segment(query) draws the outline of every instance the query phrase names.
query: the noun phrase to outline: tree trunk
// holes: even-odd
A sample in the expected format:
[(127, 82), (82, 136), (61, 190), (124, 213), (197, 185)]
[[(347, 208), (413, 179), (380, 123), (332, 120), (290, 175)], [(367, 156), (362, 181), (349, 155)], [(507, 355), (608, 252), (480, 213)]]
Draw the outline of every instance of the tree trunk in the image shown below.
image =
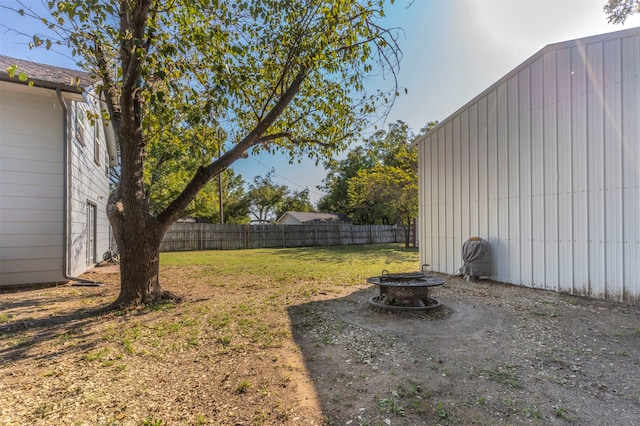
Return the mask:
[[(145, 200), (138, 200), (133, 208), (125, 209), (123, 203), (116, 200), (115, 193), (109, 200), (107, 210), (119, 251), (121, 276), (120, 285), (120, 293), (114, 305), (120, 307), (146, 305), (155, 303), (163, 298), (163, 292), (159, 280), (159, 259), (160, 245), (164, 232), (157, 220), (147, 213)], [(136, 210), (140, 214), (135, 214)]]
[(405, 237), (405, 248), (409, 248), (410, 246), (410, 233), (411, 229), (410, 225), (405, 225), (407, 224), (403, 225)]
[[(160, 241), (150, 236), (144, 236), (128, 242), (124, 249), (120, 249), (121, 290), (117, 300), (113, 303), (118, 306), (132, 306), (153, 304), (162, 299), (163, 293), (159, 280), (159, 263)], [(146, 235), (142, 231), (133, 235)]]

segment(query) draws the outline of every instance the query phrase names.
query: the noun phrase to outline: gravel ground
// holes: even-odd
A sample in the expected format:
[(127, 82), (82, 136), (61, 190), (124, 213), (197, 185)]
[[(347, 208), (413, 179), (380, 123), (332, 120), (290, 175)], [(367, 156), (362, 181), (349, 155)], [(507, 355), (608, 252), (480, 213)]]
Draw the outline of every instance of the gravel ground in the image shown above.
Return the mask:
[(529, 424), (640, 425), (640, 307), (583, 298), (485, 281), (467, 282), (457, 277), (443, 276), (447, 283), (432, 292), (444, 305), (443, 309), (428, 314), (383, 312), (370, 307), (366, 301), (377, 293), (377, 288), (367, 288), (341, 298), (310, 303), (291, 309), (295, 340), (302, 350), (329, 424), (342, 424)]

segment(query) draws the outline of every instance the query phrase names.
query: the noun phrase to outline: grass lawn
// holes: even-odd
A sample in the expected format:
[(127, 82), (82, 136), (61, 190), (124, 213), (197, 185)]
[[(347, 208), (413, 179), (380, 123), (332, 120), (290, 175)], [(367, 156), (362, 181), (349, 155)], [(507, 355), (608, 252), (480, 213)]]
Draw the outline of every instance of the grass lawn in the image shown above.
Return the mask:
[(384, 270), (391, 272), (419, 271), (418, 253), (417, 249), (407, 249), (398, 244), (381, 245), (336, 246), (328, 247), (278, 248), (231, 251), (210, 251), (161, 253), (161, 266), (206, 266), (207, 272), (224, 276), (234, 276), (240, 274), (246, 274), (269, 278), (278, 281), (314, 279), (325, 279), (345, 285), (360, 284), (363, 277), (378, 275)]
[(309, 424), (323, 422), (317, 403), (298, 403), (307, 381), (301, 353), (293, 341), (288, 308), (318, 299), (336, 297), (367, 286), (366, 277), (380, 274), (384, 269), (390, 272), (415, 271), (419, 269), (417, 249), (404, 249), (401, 245), (358, 246), (161, 253), (161, 281), (164, 288), (183, 298), (183, 302), (162, 304), (135, 311), (106, 312), (102, 309), (117, 297), (119, 274), (101, 274), (99, 268), (87, 277), (104, 281), (106, 285), (98, 288), (65, 286), (3, 295), (0, 305), (3, 320), (0, 324), (0, 373), (5, 377), (0, 385), (4, 401), (0, 416), (0, 424), (130, 424), (134, 425), (187, 424), (283, 424), (295, 421)]

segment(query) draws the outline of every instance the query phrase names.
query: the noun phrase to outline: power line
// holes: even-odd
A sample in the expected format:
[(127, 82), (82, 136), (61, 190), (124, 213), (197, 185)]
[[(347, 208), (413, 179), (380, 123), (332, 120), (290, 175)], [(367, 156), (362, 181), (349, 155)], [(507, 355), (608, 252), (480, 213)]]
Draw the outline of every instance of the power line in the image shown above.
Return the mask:
[[(269, 166), (265, 164), (260, 160), (255, 157), (252, 156), (248, 157), (255, 161), (266, 169), (273, 173), (273, 175), (278, 177), (283, 180), (299, 188), (303, 189), (307, 189), (309, 192), (319, 196), (324, 196), (325, 194), (312, 190), (307, 187), (303, 186), (284, 176), (275, 171), (275, 168)], [(250, 173), (244, 172), (234, 165), (230, 167), (244, 174), (248, 174)]]

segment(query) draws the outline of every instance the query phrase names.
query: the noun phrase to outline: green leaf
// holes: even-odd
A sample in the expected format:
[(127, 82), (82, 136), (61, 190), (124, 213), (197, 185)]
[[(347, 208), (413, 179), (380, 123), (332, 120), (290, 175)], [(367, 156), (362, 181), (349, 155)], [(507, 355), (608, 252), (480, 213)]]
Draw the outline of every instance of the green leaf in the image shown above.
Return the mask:
[(18, 67), (17, 65), (10, 65), (6, 70), (10, 78), (14, 78), (16, 74)]

